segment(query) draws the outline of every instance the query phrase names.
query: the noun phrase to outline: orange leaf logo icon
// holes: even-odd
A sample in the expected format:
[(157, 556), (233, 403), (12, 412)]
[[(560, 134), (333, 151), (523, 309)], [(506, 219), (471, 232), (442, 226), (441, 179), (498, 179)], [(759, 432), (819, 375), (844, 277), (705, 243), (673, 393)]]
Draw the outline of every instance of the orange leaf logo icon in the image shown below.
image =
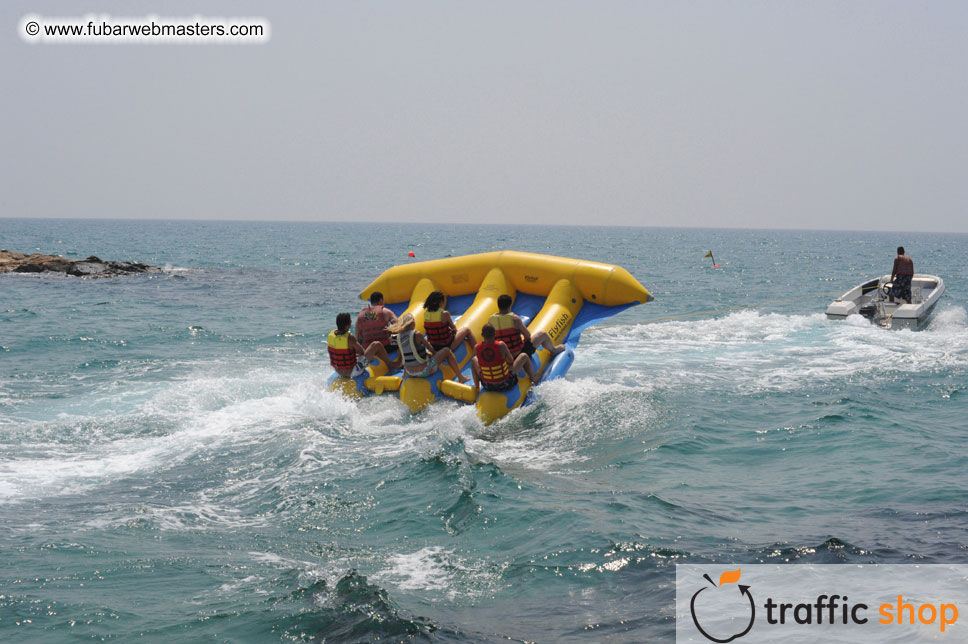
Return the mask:
[(722, 573), (719, 580), (719, 585), (720, 587), (725, 584), (739, 582), (741, 574), (741, 569), (738, 569), (734, 571), (727, 571)]

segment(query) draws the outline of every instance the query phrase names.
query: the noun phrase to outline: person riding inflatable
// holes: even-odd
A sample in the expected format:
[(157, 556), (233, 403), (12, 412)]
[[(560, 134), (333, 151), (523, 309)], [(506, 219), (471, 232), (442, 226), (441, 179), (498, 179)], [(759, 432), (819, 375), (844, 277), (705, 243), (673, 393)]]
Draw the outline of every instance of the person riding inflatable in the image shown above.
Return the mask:
[(446, 362), (457, 375), (458, 381), (462, 383), (470, 379), (461, 374), (456, 358), (450, 348), (446, 347), (435, 352), (433, 347), (423, 334), (415, 331), (415, 319), (411, 313), (406, 312), (394, 323), (387, 328), (393, 335), (396, 344), (399, 348), (403, 362), (404, 370), (409, 377), (427, 378), (438, 370), (439, 363)]
[(496, 330), (492, 324), (486, 322), (481, 329), (482, 341), (475, 346), (475, 355), (472, 361), (472, 372), (476, 390), (482, 387), (486, 391), (504, 392), (512, 389), (518, 382), (517, 373), (524, 368), (534, 385), (539, 381), (535, 376), (530, 356), (523, 352), (514, 359), (506, 344), (496, 338)]
[(499, 312), (490, 316), (489, 323), (496, 329), (496, 339), (506, 344), (513, 358), (517, 358), (519, 354), (523, 352), (529, 356), (534, 354), (536, 345), (541, 346), (550, 352), (552, 358), (566, 349), (563, 345), (554, 345), (549, 335), (545, 332), (541, 331), (531, 334), (519, 316), (510, 311), (513, 301), (510, 295), (502, 294), (497, 300)]
[(440, 291), (434, 291), (429, 294), (424, 303), (424, 334), (436, 350), (448, 347), (455, 352), (464, 341), (469, 341), (472, 347), (477, 342), (470, 329), (465, 327), (457, 328), (449, 312), (443, 309), (445, 302), (445, 294)]
[(352, 320), (349, 312), (338, 313), (336, 320), (337, 329), (333, 330), (328, 334), (327, 343), (330, 364), (339, 376), (345, 378), (354, 378), (360, 375), (368, 362), (375, 357), (389, 363), (389, 359), (383, 345), (378, 342), (373, 342), (365, 349), (350, 331)]

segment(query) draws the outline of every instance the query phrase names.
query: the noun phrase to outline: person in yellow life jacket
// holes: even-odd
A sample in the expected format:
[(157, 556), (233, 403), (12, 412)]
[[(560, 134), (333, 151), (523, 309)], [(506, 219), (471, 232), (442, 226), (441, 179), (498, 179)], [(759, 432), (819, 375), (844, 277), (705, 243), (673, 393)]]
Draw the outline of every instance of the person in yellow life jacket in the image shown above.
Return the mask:
[(908, 304), (912, 304), (911, 285), (911, 281), (914, 275), (914, 264), (912, 259), (905, 254), (905, 250), (902, 245), (897, 248), (897, 256), (894, 261), (891, 278), (892, 285), (889, 296), (889, 300), (893, 303), (895, 297), (905, 300)]
[(496, 330), (492, 324), (487, 323), (481, 328), (482, 341), (475, 346), (475, 354), (472, 360), (472, 371), (475, 389), (480, 390), (483, 385), (484, 391), (504, 392), (513, 388), (518, 382), (517, 373), (523, 368), (526, 372), (534, 385), (539, 381), (535, 376), (532, 363), (529, 355), (522, 351), (516, 358), (512, 357), (511, 353), (506, 344), (496, 338)]
[(500, 311), (490, 317), (489, 322), (496, 330), (496, 339), (505, 343), (512, 356), (516, 358), (522, 351), (529, 356), (534, 354), (536, 346), (542, 346), (551, 353), (552, 358), (565, 350), (565, 345), (554, 345), (550, 337), (546, 332), (541, 331), (531, 334), (517, 314), (511, 313), (512, 299), (508, 294), (503, 294), (496, 300)]
[[(391, 335), (387, 329), (388, 325), (396, 321), (396, 316), (390, 309), (385, 307), (383, 293), (376, 291), (370, 295), (370, 304), (362, 309), (358, 315), (356, 323), (356, 331), (359, 336), (359, 341), (366, 349), (374, 342), (379, 342), (383, 347), (388, 355), (396, 350), (396, 346), (392, 344)], [(388, 362), (388, 367), (391, 371), (400, 367), (402, 360), (398, 357)]]
[[(360, 374), (368, 361), (376, 357), (388, 363), (390, 361), (382, 344), (375, 342), (365, 349), (350, 331), (352, 319), (349, 312), (338, 313), (336, 320), (337, 328), (329, 333), (327, 340), (327, 346), (331, 365), (339, 376), (345, 378), (353, 378)], [(358, 356), (362, 356), (363, 360), (359, 360)]]
[(466, 382), (471, 379), (461, 374), (455, 355), (449, 347), (434, 351), (433, 347), (423, 334), (415, 331), (415, 320), (411, 312), (406, 312), (393, 324), (388, 327), (389, 331), (394, 335), (395, 342), (400, 351), (403, 362), (404, 370), (408, 376), (425, 378), (430, 376), (437, 371), (441, 362), (446, 362), (455, 373), (459, 382)]
[(457, 328), (449, 312), (443, 309), (445, 301), (445, 294), (440, 291), (434, 291), (429, 294), (424, 303), (424, 334), (433, 347), (435, 351), (447, 347), (454, 351), (464, 342), (468, 341), (473, 347), (477, 342), (470, 329), (466, 327)]

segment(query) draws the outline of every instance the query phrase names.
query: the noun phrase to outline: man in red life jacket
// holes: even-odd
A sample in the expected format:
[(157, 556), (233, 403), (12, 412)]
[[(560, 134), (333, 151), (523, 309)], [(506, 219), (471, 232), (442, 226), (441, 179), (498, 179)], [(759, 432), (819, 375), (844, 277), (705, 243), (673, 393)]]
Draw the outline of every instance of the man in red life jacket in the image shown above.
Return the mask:
[[(331, 365), (339, 376), (345, 378), (352, 378), (359, 374), (354, 373), (357, 366), (358, 356), (362, 356), (367, 362), (375, 356), (386, 362), (390, 362), (383, 345), (378, 342), (373, 342), (365, 350), (350, 331), (352, 319), (349, 312), (338, 313), (336, 320), (337, 328), (330, 332), (327, 339), (328, 351)], [(360, 374), (363, 369), (361, 364)]]
[(535, 376), (532, 363), (529, 355), (522, 351), (516, 358), (512, 357), (511, 353), (505, 343), (496, 339), (496, 330), (492, 324), (486, 323), (481, 330), (482, 341), (475, 346), (475, 355), (472, 359), (472, 373), (474, 380), (475, 389), (479, 390), (483, 386), (484, 391), (504, 392), (513, 388), (518, 382), (517, 373), (523, 368), (526, 372), (534, 385), (539, 381)]
[(532, 335), (518, 315), (511, 312), (512, 298), (508, 294), (503, 294), (496, 300), (500, 311), (490, 317), (489, 322), (495, 329), (497, 339), (507, 345), (512, 357), (517, 358), (519, 354), (523, 352), (530, 356), (534, 354), (536, 345), (542, 346), (551, 353), (552, 358), (565, 350), (564, 345), (554, 345), (549, 335), (543, 331), (539, 331)]
[(891, 278), (892, 286), (890, 291), (889, 300), (893, 303), (895, 297), (905, 300), (908, 304), (912, 304), (911, 287), (911, 281), (914, 274), (914, 264), (912, 259), (905, 254), (905, 250), (902, 245), (897, 248), (897, 256), (894, 261)]
[[(356, 328), (360, 343), (367, 348), (374, 342), (380, 343), (388, 354), (396, 350), (395, 346), (391, 344), (391, 335), (386, 327), (397, 319), (394, 313), (384, 306), (384, 296), (380, 291), (374, 291), (370, 297), (370, 305), (363, 308), (357, 317)], [(388, 361), (388, 368), (392, 370), (398, 368), (403, 363), (399, 356), (395, 360)]]

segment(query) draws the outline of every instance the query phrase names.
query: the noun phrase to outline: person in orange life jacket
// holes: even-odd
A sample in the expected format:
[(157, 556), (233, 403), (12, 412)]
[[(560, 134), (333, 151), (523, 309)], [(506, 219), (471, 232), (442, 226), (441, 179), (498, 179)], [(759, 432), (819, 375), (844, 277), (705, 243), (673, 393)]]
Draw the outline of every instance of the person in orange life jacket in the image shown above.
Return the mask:
[[(378, 342), (373, 342), (365, 349), (350, 331), (352, 319), (349, 312), (338, 313), (336, 320), (337, 328), (330, 332), (327, 339), (328, 351), (331, 365), (339, 376), (345, 378), (351, 378), (357, 375), (356, 370), (359, 355), (368, 361), (376, 357), (389, 363), (389, 359), (383, 345)], [(361, 362), (360, 374), (365, 362)]]
[(428, 295), (424, 303), (424, 334), (433, 346), (435, 351), (448, 347), (454, 352), (465, 341), (469, 341), (472, 347), (477, 343), (470, 329), (465, 327), (458, 329), (452, 319), (450, 313), (442, 308), (445, 302), (445, 295), (439, 291), (434, 291)]
[(529, 356), (534, 354), (536, 345), (542, 346), (551, 353), (552, 358), (565, 350), (564, 345), (554, 345), (549, 335), (545, 332), (541, 331), (531, 334), (518, 315), (511, 312), (512, 298), (508, 295), (504, 294), (499, 296), (497, 302), (500, 311), (490, 317), (489, 322), (495, 329), (497, 340), (504, 342), (515, 359), (522, 351)]
[(538, 383), (533, 370), (533, 366), (529, 355), (522, 351), (517, 357), (513, 358), (506, 344), (496, 338), (496, 331), (493, 325), (487, 323), (481, 329), (482, 341), (475, 346), (475, 355), (472, 360), (472, 373), (474, 380), (474, 388), (479, 391), (483, 384), (484, 391), (504, 392), (513, 388), (518, 382), (517, 373), (523, 368), (526, 372), (534, 385)]
[[(370, 297), (370, 305), (362, 309), (358, 315), (356, 325), (356, 330), (359, 335), (359, 343), (368, 348), (372, 342), (379, 342), (388, 354), (396, 349), (392, 342), (387, 326), (397, 320), (394, 313), (384, 306), (384, 296), (380, 291), (374, 291)], [(388, 361), (388, 369), (393, 370), (399, 368), (403, 361), (399, 357), (394, 360)]]
[(434, 348), (424, 335), (415, 331), (415, 319), (411, 313), (407, 312), (387, 328), (393, 334), (402, 359), (405, 372), (410, 376), (426, 378), (436, 372), (441, 362), (446, 362), (457, 375), (459, 382), (463, 383), (471, 379), (462, 375), (454, 354), (448, 346), (434, 352)]
[(893, 304), (895, 296), (906, 301), (908, 304), (912, 304), (911, 293), (911, 281), (914, 274), (914, 264), (912, 259), (905, 254), (905, 250), (902, 245), (897, 248), (897, 256), (894, 260), (891, 277), (892, 287), (890, 290), (889, 299)]

